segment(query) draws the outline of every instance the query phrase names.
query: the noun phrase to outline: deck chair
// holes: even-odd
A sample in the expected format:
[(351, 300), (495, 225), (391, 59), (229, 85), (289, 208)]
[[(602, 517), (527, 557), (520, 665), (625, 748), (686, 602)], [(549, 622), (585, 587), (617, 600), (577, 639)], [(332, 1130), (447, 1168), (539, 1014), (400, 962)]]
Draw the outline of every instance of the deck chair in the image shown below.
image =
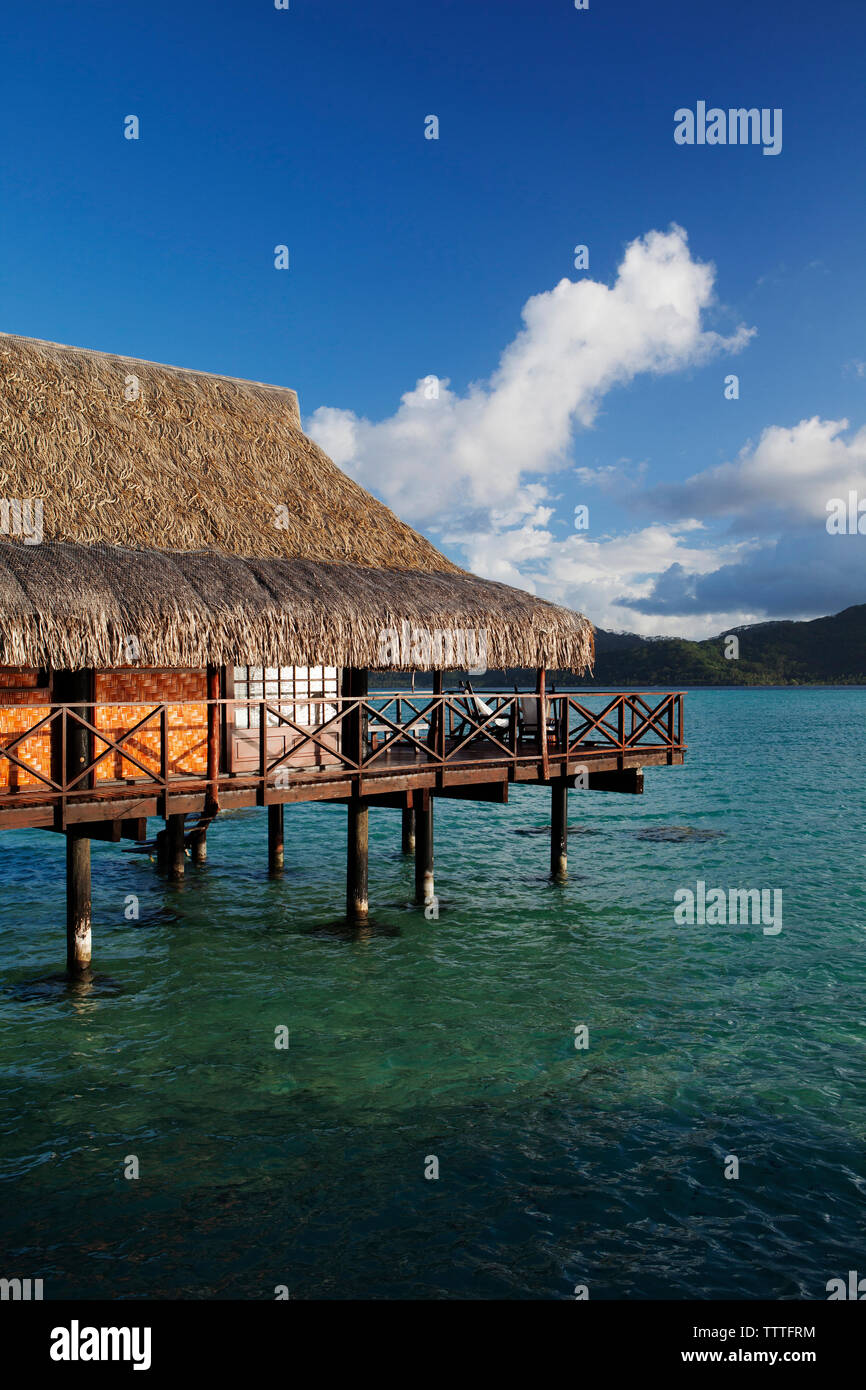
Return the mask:
[[(455, 736), (459, 739), (476, 731), (475, 724), (481, 724), (495, 713), (493, 709), (474, 692), (470, 682), (461, 682), (461, 689), (469, 718), (463, 717), (455, 732)], [(510, 717), (497, 715), (486, 723), (484, 732), (507, 731), (510, 725)]]
[[(540, 702), (535, 696), (524, 696), (518, 698), (518, 740), (537, 741), (539, 732), (539, 720)], [(549, 716), (546, 722), (548, 735), (556, 732), (557, 721), (555, 716)], [(519, 696), (518, 687), (514, 686), (514, 692)]]

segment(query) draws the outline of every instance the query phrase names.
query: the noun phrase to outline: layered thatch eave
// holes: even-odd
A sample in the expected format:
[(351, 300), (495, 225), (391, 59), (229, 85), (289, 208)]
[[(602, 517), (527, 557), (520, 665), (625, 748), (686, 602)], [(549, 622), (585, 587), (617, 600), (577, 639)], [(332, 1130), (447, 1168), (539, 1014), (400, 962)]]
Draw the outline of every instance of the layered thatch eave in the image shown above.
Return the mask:
[[(249, 560), (206, 552), (131, 551), (115, 547), (54, 543), (32, 546), (0, 542), (0, 664), (66, 668), (129, 665), (131, 653), (145, 666), (202, 666), (207, 663), (326, 664), (379, 668), (435, 668), (437, 632), (447, 655), (448, 635), (467, 634), (467, 651), (483, 649), (487, 665), (586, 669), (593, 659), (591, 626), (578, 615), (504, 585), (458, 571), (387, 570), (317, 561), (269, 559)], [(405, 625), (409, 625), (410, 657), (406, 660)]]
[[(523, 592), (464, 572), (346, 475), (303, 433), (293, 391), (0, 335), (0, 499), (42, 499), (41, 537), (18, 535), (7, 514), (7, 533), (0, 541), (0, 664), (64, 668), (130, 665), (130, 638), (141, 665), (168, 666), (245, 663), (434, 668), (443, 662), (435, 634), (483, 633), (485, 664), (586, 670), (593, 661), (592, 627), (585, 618)], [(387, 637), (408, 630), (423, 633), (409, 660)]]

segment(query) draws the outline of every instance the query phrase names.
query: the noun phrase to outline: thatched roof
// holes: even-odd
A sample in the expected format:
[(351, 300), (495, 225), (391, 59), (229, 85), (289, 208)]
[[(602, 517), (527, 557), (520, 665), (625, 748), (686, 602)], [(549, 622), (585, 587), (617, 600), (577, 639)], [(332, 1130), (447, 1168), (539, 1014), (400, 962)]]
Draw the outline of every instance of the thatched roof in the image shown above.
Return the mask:
[[(592, 627), (585, 618), (520, 591), (464, 572), (338, 468), (301, 429), (296, 393), (292, 390), (0, 334), (0, 628), (0, 665), (99, 667), (129, 664), (127, 639), (136, 637), (142, 665), (274, 664), (405, 665), (405, 660), (382, 661), (383, 633), (407, 625), (428, 630), (485, 632), (489, 666), (561, 667), (582, 673), (592, 662)], [(35, 527), (14, 506), (23, 499), (42, 499), (41, 540), (33, 544)]]

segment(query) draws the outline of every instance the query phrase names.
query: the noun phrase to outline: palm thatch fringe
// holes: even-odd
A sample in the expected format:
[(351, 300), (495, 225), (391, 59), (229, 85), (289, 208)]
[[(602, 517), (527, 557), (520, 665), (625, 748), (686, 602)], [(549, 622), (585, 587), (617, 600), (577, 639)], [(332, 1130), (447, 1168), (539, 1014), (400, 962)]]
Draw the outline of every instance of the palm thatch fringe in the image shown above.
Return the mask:
[(199, 667), (207, 664), (328, 665), (399, 669), (436, 669), (435, 649), (426, 660), (422, 641), (410, 663), (389, 646), (388, 634), (414, 628), (425, 634), (483, 634), (486, 665), (560, 668), (582, 673), (593, 665), (592, 625), (581, 616), (507, 586), (467, 574), (369, 568), (298, 560), (246, 560), (203, 552), (130, 551), (115, 547), (56, 544), (28, 547), (7, 541), (0, 543), (0, 664), (64, 668), (128, 666), (131, 650), (143, 666)]

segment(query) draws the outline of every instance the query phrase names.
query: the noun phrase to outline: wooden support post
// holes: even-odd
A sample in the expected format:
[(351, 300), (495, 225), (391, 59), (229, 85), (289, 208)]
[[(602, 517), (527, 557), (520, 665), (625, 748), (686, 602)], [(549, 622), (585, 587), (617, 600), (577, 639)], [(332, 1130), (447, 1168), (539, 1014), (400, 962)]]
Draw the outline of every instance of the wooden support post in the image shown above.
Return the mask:
[[(347, 712), (341, 722), (341, 749), (349, 759), (358, 763), (359, 767), (364, 760), (366, 735), (367, 716), (365, 707), (360, 704)], [(341, 692), (344, 699), (348, 700), (359, 697), (364, 698), (368, 695), (368, 668), (347, 668), (343, 669)]]
[(365, 800), (353, 798), (348, 805), (347, 878), (347, 917), (350, 923), (365, 922), (368, 916), (368, 805)]
[(432, 747), (438, 762), (443, 763), (445, 754), (445, 739), (446, 735), (445, 722), (445, 709), (442, 701), (443, 691), (443, 674), (442, 670), (433, 672), (433, 697), (438, 703), (431, 720), (430, 733), (432, 737)]
[(536, 693), (538, 708), (538, 726), (539, 748), (542, 765), (542, 775), (545, 782), (549, 776), (549, 757), (547, 725), (546, 671), (541, 667), (537, 672)]
[(401, 847), (404, 854), (414, 854), (415, 850), (416, 837), (415, 810), (403, 808), (402, 813), (402, 842)]
[[(52, 775), (55, 780), (65, 783), (74, 781), (93, 759), (92, 734), (69, 714), (63, 722), (57, 720), (52, 727), (53, 748), (52, 753)], [(52, 679), (52, 701), (72, 706), (77, 714), (93, 723), (93, 708), (94, 673), (92, 669), (54, 671)], [(91, 788), (93, 784), (92, 771), (76, 782), (74, 790), (78, 792)], [(65, 721), (65, 737), (63, 727)]]
[(208, 811), (215, 815), (219, 810), (218, 793), (218, 783), (221, 759), (222, 717), (220, 702), (220, 667), (208, 664), (206, 676), (208, 704), (207, 765), (208, 787)]
[(567, 875), (568, 800), (568, 785), (566, 779), (558, 778), (551, 783), (551, 836), (550, 851), (551, 873), (555, 879), (564, 879)]
[(91, 960), (91, 934), (92, 916), (91, 893), (91, 864), (90, 839), (67, 830), (66, 837), (67, 948), (67, 970), (70, 975), (81, 977), (89, 972)]
[(282, 873), (284, 866), (284, 808), (281, 802), (268, 805), (268, 865), (270, 875), (276, 875)]
[(428, 791), (419, 794), (419, 803), (416, 807), (415, 886), (417, 903), (430, 904), (434, 897), (434, 831), (433, 800)]
[(204, 864), (207, 859), (207, 832), (206, 827), (194, 829), (190, 837), (191, 856), (194, 863), (198, 865)]
[(166, 824), (167, 864), (169, 878), (174, 881), (183, 880), (185, 867), (185, 816), (181, 814), (169, 814)]

